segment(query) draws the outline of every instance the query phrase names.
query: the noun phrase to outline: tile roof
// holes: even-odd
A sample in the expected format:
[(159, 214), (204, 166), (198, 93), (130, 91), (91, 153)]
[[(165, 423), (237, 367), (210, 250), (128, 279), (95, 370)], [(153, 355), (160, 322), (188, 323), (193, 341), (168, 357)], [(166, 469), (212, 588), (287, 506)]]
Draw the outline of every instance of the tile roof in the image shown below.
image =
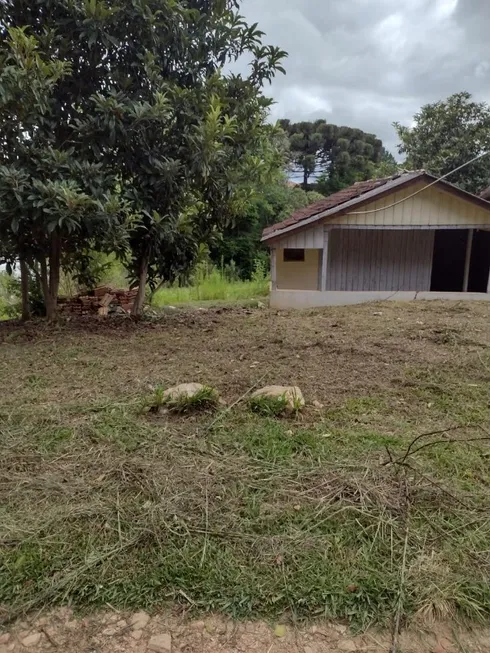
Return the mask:
[(382, 192), (389, 191), (391, 187), (395, 188), (406, 181), (411, 181), (426, 174), (424, 170), (399, 173), (390, 177), (357, 182), (351, 186), (341, 190), (304, 208), (298, 210), (285, 220), (268, 227), (263, 230), (263, 239), (268, 239), (272, 237), (274, 233), (295, 225), (300, 225), (303, 221), (316, 215), (338, 207), (340, 212), (342, 207), (345, 203), (357, 198), (361, 201), (365, 198), (360, 197), (375, 190)]

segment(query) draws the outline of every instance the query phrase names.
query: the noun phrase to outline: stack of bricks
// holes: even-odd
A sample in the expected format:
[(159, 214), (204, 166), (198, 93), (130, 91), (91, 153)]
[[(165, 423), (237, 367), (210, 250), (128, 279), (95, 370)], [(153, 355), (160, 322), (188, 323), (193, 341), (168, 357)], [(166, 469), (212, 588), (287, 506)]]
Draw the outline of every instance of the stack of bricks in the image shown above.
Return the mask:
[(84, 315), (97, 314), (102, 316), (106, 316), (112, 314), (131, 314), (136, 296), (138, 292), (138, 288), (130, 290), (118, 289), (114, 289), (107, 286), (102, 286), (87, 294), (82, 294), (69, 298), (59, 298), (58, 303), (60, 312), (65, 314)]

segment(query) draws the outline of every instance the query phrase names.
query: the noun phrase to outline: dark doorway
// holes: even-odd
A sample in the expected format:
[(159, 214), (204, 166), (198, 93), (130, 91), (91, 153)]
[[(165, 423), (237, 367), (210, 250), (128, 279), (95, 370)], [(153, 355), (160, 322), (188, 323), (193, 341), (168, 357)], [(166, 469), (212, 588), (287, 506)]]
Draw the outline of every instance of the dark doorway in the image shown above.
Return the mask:
[(444, 229), (435, 231), (431, 285), (431, 291), (448, 292), (462, 292), (463, 290), (465, 263), (467, 246), (468, 230), (462, 229)]
[(473, 236), (472, 250), (469, 274), (468, 292), (475, 292), (486, 293), (490, 269), (490, 231), (479, 230), (475, 230)]

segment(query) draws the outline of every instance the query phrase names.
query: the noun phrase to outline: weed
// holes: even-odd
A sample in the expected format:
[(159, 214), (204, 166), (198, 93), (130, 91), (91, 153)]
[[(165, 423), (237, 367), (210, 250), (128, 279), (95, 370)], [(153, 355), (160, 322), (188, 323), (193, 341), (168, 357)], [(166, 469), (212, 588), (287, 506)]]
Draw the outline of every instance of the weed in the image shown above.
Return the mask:
[(206, 269), (203, 273), (194, 278), (193, 284), (185, 287), (174, 286), (163, 288), (156, 292), (152, 300), (152, 306), (160, 308), (166, 305), (184, 304), (193, 302), (212, 301), (243, 301), (266, 296), (269, 291), (269, 281), (263, 270), (257, 269), (252, 280), (248, 281), (227, 278), (224, 272), (215, 268), (210, 270)]
[(288, 398), (284, 395), (280, 395), (275, 397), (269, 396), (261, 396), (251, 397), (249, 400), (250, 409), (254, 412), (266, 416), (273, 417), (277, 417), (282, 415), (288, 411), (289, 405)]
[(216, 408), (219, 401), (219, 394), (215, 389), (209, 386), (204, 386), (195, 392), (189, 393), (184, 392), (177, 394), (167, 394), (163, 387), (157, 385), (152, 396), (147, 404), (150, 412), (159, 412), (162, 408), (166, 408), (172, 412), (179, 413), (199, 412)]

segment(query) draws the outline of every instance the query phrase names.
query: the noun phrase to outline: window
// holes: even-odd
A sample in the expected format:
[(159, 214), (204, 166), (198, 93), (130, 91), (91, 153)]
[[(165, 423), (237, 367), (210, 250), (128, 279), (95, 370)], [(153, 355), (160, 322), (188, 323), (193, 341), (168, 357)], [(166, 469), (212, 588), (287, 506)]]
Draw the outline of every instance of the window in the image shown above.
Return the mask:
[(283, 260), (285, 262), (304, 262), (305, 258), (305, 249), (284, 249), (284, 253)]

